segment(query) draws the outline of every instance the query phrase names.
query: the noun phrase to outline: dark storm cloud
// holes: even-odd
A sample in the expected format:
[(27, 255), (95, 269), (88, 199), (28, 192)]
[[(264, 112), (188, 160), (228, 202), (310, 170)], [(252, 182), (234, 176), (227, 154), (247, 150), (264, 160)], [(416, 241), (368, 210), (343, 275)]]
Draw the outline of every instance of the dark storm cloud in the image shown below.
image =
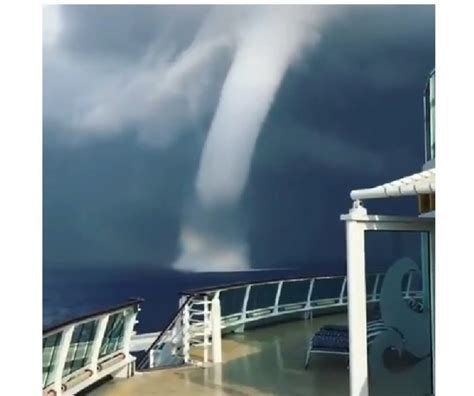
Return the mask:
[[(55, 45), (45, 49), (44, 72), (45, 93), (44, 206), (44, 256), (46, 262), (150, 262), (165, 266), (175, 259), (178, 251), (178, 235), (184, 211), (188, 208), (205, 133), (208, 127), (228, 62), (228, 52), (220, 52), (205, 61), (207, 72), (203, 85), (188, 84), (161, 103), (161, 110), (130, 118), (116, 128), (106, 128), (114, 122), (104, 122), (102, 130), (82, 133), (82, 146), (69, 145), (76, 132), (71, 123), (84, 104), (91, 101), (90, 92), (94, 92), (94, 103), (101, 103), (97, 98), (124, 97), (113, 109), (126, 110), (142, 100), (126, 100), (131, 89), (115, 90), (137, 73), (148, 77), (140, 82), (147, 86), (154, 71), (161, 77), (160, 65), (175, 61), (196, 36), (219, 37), (218, 17), (209, 18), (206, 7), (111, 7), (62, 7), (63, 29)], [(434, 7), (428, 6), (339, 6), (338, 16), (322, 28), (320, 44), (306, 52), (299, 63), (290, 69), (276, 98), (258, 141), (248, 184), (240, 206), (240, 217), (235, 226), (247, 230), (252, 262), (255, 266), (288, 265), (292, 263), (341, 262), (344, 256), (344, 234), (339, 214), (348, 210), (350, 189), (381, 183), (418, 170), (423, 158), (423, 119), (422, 92), (427, 75), (434, 66)], [(138, 84), (130, 96), (154, 93)], [(408, 210), (415, 210), (415, 204), (392, 203)], [(239, 215), (222, 215), (222, 225)], [(202, 76), (193, 69), (190, 81)], [(213, 227), (219, 228), (220, 221), (213, 219)], [(149, 129), (145, 135), (139, 131), (144, 126)], [(155, 135), (159, 141), (159, 147), (152, 143)], [(154, 135), (154, 127), (165, 131)]]

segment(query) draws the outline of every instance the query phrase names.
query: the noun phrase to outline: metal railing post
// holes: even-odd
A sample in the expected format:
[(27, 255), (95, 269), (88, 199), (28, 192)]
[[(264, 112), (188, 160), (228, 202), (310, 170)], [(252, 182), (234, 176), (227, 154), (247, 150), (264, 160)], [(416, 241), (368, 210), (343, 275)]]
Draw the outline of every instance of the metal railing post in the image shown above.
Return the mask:
[(409, 272), (407, 283), (406, 289), (405, 292), (405, 297), (408, 298), (410, 293), (412, 278), (412, 272)]
[(246, 317), (247, 307), (249, 299), (251, 289), (251, 285), (247, 285), (246, 289), (243, 302), (241, 320), (244, 321), (245, 321)]
[(307, 309), (311, 308), (311, 299), (314, 286), (315, 280), (315, 278), (314, 278), (312, 279), (311, 279), (308, 291), (306, 303), (305, 308)]
[(152, 348), (149, 352), (149, 357), (148, 355), (149, 363), (149, 368), (154, 368), (154, 351)]
[(189, 363), (190, 361), (190, 318), (189, 305), (188, 303), (184, 306), (182, 315), (183, 319), (183, 353), (184, 363)]
[(97, 328), (95, 336), (93, 341), (91, 355), (91, 367), (93, 374), (97, 373), (97, 368), (100, 352), (108, 321), (110, 315), (105, 315), (99, 319)]
[(220, 293), (218, 290), (214, 295), (212, 300), (211, 307), (211, 321), (212, 343), (212, 347), (213, 363), (222, 363), (222, 359), (221, 322), (221, 312), (220, 297)]
[(273, 310), (273, 313), (276, 314), (278, 313), (278, 309), (281, 292), (283, 284), (283, 281), (279, 281), (281, 282), (278, 282), (278, 286), (275, 298)]
[(203, 362), (206, 363), (208, 362), (208, 358), (209, 336), (209, 313), (210, 315), (208, 301), (209, 303), (208, 297), (209, 296), (205, 295), (203, 301), (204, 301), (203, 308), (203, 344), (204, 348), (203, 355)]
[(123, 350), (126, 355), (129, 355), (130, 349), (131, 339), (133, 332), (134, 327), (136, 323), (137, 311), (133, 310), (133, 311), (125, 316), (124, 333), (124, 341)]
[(375, 280), (372, 292), (371, 301), (376, 301), (377, 299), (377, 293), (380, 276), (380, 274), (377, 274)]
[[(181, 318), (177, 320), (175, 324), (172, 329), (172, 346), (173, 344), (172, 352), (173, 356), (178, 354), (178, 349), (183, 347), (183, 323), (182, 316), (181, 314)], [(179, 305), (178, 309), (181, 309), (186, 302), (187, 300), (187, 296), (181, 296), (179, 300), (178, 307)]]
[(56, 395), (61, 395), (62, 391), (61, 390), (63, 373), (65, 364), (67, 360), (67, 357), (71, 341), (75, 326), (72, 325), (65, 328), (62, 333), (60, 345), (59, 346), (58, 355), (54, 372), (54, 376), (53, 387), (56, 392)]
[(350, 210), (346, 224), (346, 245), (347, 267), (348, 289), (348, 306), (349, 334), (350, 396), (369, 396), (368, 371), (367, 340), (367, 306), (366, 285), (365, 262), (365, 224), (357, 221), (357, 216), (366, 215), (367, 211), (358, 202), (354, 202), (354, 208)]
[(347, 280), (347, 276), (345, 276), (341, 288), (339, 299), (339, 304), (343, 304), (344, 300), (344, 293), (346, 288)]

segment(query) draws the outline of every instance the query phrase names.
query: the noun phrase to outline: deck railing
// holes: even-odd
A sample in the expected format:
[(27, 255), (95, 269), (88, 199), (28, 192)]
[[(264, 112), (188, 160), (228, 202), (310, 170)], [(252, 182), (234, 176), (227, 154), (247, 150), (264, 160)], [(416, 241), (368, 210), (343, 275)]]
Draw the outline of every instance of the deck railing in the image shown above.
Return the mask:
[[(325, 276), (284, 279), (227, 285), (187, 291), (182, 293), (183, 297), (179, 310), (171, 322), (173, 324), (166, 328), (149, 348), (138, 364), (138, 368), (165, 367), (171, 362), (177, 363), (206, 364), (211, 361), (218, 363), (221, 359), (221, 336), (227, 332), (243, 332), (246, 326), (256, 325), (290, 316), (308, 317), (319, 312), (342, 310), (347, 306), (347, 276)], [(368, 304), (378, 302), (384, 277), (383, 273), (367, 274), (366, 283)], [(410, 274), (404, 278), (401, 290), (404, 298), (418, 298), (421, 294), (421, 283)], [(202, 351), (196, 353), (197, 348)]]
[(43, 395), (59, 396), (73, 395), (105, 377), (109, 375), (124, 377), (133, 375), (135, 359), (130, 353), (130, 343), (139, 307), (143, 300), (135, 299), (120, 305), (71, 320), (43, 331)]

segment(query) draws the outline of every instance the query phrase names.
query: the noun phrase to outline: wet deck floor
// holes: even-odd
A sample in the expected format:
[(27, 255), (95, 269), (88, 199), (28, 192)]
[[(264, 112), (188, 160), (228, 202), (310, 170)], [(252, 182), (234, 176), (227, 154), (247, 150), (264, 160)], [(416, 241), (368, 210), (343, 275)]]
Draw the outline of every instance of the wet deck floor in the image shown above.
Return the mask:
[(125, 380), (115, 379), (103, 385), (90, 394), (96, 396), (161, 396), (176, 395), (183, 396), (206, 395), (222, 396), (267, 395), (303, 396), (311, 395), (334, 396), (349, 396), (349, 372), (347, 368), (347, 358), (340, 356), (313, 356), (308, 370), (304, 370), (304, 359), (308, 342), (314, 332), (324, 324), (341, 324), (347, 322), (346, 314), (333, 314), (307, 320), (289, 322), (248, 331), (242, 334), (233, 334), (223, 338), (223, 355), (224, 363), (207, 368), (197, 368), (193, 367), (147, 371)]

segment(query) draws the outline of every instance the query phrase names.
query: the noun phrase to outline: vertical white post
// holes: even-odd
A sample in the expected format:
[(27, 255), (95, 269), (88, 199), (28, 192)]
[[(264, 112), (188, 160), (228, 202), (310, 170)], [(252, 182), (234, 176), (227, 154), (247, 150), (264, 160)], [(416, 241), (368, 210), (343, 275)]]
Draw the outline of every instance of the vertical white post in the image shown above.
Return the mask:
[(154, 368), (154, 351), (152, 348), (149, 352), (149, 369)]
[[(436, 350), (435, 345), (435, 283), (436, 285), (435, 278), (435, 230), (433, 225), (433, 229), (429, 233), (429, 271), (430, 275), (429, 288), (429, 293), (430, 297), (429, 302), (428, 311), (431, 315), (431, 337), (432, 343), (431, 347), (432, 357), (432, 373), (434, 374), (436, 372), (435, 367), (436, 358), (435, 353)], [(436, 375), (432, 375), (432, 384), (433, 394), (436, 394), (435, 377)]]
[(243, 302), (241, 319), (244, 323), (246, 319), (247, 307), (248, 303), (251, 289), (251, 285), (247, 285), (246, 289)]
[[(137, 312), (139, 309), (139, 307), (135, 307), (128, 308), (124, 312), (125, 317), (124, 320), (123, 348), (122, 349), (125, 354), (127, 358), (130, 358), (130, 351), (131, 339), (133, 332), (134, 327), (136, 323)], [(135, 359), (132, 359), (129, 364), (113, 376), (119, 378), (128, 378), (134, 375), (135, 369)]]
[(350, 358), (350, 396), (369, 396), (368, 377), (367, 334), (366, 291), (365, 264), (365, 224), (352, 218), (352, 216), (362, 215), (366, 215), (366, 210), (355, 202), (355, 207), (351, 210), (346, 222), (347, 275), (348, 281), (349, 346)]
[(183, 314), (183, 347), (184, 363), (189, 363), (190, 361), (190, 319), (189, 304), (186, 304), (183, 309), (182, 316)]
[(133, 309), (133, 311), (129, 313), (126, 314), (124, 328), (124, 343), (123, 350), (126, 355), (128, 355), (130, 350), (131, 340), (131, 339), (136, 321), (137, 313), (134, 308), (130, 308), (128, 309)]
[(377, 299), (377, 293), (380, 276), (380, 274), (377, 274), (375, 280), (372, 292), (371, 300), (374, 301), (378, 300)]
[(412, 273), (411, 271), (408, 275), (407, 285), (406, 288), (405, 293), (405, 297), (408, 298), (410, 294), (411, 285), (412, 279)]
[(98, 324), (96, 332), (92, 346), (91, 357), (91, 369), (95, 375), (97, 371), (97, 367), (102, 343), (105, 333), (109, 316), (110, 315), (104, 315), (98, 320)]
[(277, 290), (274, 303), (273, 312), (274, 314), (278, 314), (278, 310), (280, 297), (283, 284), (283, 281), (280, 281), (278, 284)]
[(312, 316), (313, 312), (311, 308), (311, 301), (313, 289), (314, 287), (315, 280), (313, 277), (310, 282), (308, 292), (305, 306), (304, 319), (306, 320), (313, 317)]
[(220, 299), (219, 292), (216, 292), (213, 297), (211, 305), (211, 320), (212, 342), (212, 349), (213, 363), (222, 363), (222, 352), (221, 329), (221, 312)]
[[(172, 353), (173, 355), (177, 355), (179, 350), (183, 345), (183, 323), (182, 319), (183, 317), (181, 313), (181, 317), (177, 319), (173, 327), (172, 332), (172, 346), (173, 344)], [(181, 309), (184, 304), (185, 304), (187, 300), (187, 296), (181, 296), (178, 303), (178, 309)]]
[(311, 299), (314, 286), (315, 281), (314, 277), (313, 279), (311, 279), (309, 287), (308, 292), (306, 303), (305, 309), (309, 309), (311, 308)]
[(203, 362), (206, 363), (208, 362), (208, 358), (209, 336), (209, 327), (210, 323), (209, 318), (209, 305), (208, 296), (206, 295), (204, 296), (203, 313), (203, 348), (204, 346), (203, 355)]
[(64, 366), (66, 362), (69, 349), (75, 325), (71, 325), (63, 330), (57, 356), (56, 365), (54, 372), (54, 378), (53, 387), (56, 392), (56, 395), (61, 395), (62, 393), (61, 387), (63, 374)]
[(348, 276), (344, 277), (343, 284), (342, 283), (339, 299), (339, 304), (343, 304), (344, 300), (344, 294), (346, 287), (347, 281), (347, 277)]

